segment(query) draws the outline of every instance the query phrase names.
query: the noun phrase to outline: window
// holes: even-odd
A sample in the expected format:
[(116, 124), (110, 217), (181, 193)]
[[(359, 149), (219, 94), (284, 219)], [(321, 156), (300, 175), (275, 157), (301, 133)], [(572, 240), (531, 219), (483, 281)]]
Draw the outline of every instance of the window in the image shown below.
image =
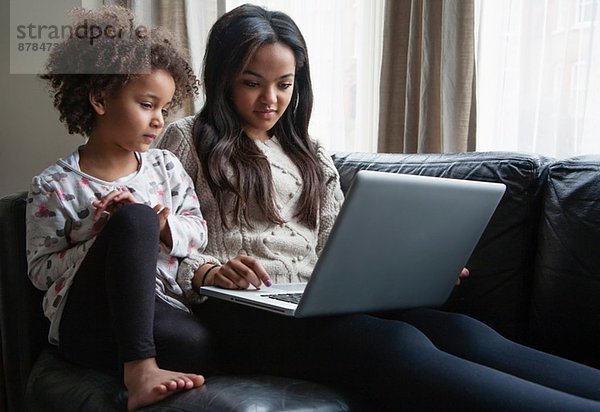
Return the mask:
[(589, 24), (595, 20), (597, 15), (598, 6), (599, 0), (576, 0), (577, 5), (576, 9), (577, 23), (578, 25), (582, 25)]
[(534, 152), (559, 158), (588, 153), (600, 153), (600, 140), (597, 132), (600, 128), (600, 94), (593, 92), (600, 89), (600, 31), (598, 13), (598, 0), (514, 0), (510, 2), (491, 0), (476, 0), (477, 38), (477, 151), (510, 150)]

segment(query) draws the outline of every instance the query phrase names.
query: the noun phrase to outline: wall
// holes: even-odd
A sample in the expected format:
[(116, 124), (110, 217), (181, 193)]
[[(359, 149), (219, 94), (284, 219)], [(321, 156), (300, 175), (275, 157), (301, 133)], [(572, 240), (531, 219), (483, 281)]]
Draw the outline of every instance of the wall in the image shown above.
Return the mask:
[(0, 117), (2, 128), (0, 139), (0, 196), (4, 196), (13, 192), (27, 190), (32, 177), (59, 158), (73, 151), (83, 140), (81, 136), (69, 135), (64, 127), (58, 120), (58, 112), (53, 108), (51, 98), (42, 82), (34, 75), (10, 74), (9, 34), (10, 12), (10, 0), (1, 0), (0, 13), (2, 24), (0, 28), (0, 50), (2, 54), (0, 61)]

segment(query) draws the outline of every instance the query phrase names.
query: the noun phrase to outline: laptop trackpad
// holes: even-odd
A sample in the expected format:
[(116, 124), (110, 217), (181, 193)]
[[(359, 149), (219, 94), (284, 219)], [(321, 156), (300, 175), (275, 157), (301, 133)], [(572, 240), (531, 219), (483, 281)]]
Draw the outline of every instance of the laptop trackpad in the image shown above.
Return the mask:
[(285, 284), (275, 284), (270, 287), (263, 287), (259, 290), (266, 294), (289, 293), (294, 293), (303, 292), (306, 286), (306, 283), (297, 283)]

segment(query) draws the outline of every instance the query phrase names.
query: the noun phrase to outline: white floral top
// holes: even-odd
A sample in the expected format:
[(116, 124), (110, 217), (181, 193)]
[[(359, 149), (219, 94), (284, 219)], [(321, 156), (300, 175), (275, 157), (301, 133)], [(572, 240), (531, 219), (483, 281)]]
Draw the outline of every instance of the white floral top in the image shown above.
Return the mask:
[(43, 302), (43, 311), (51, 322), (49, 342), (58, 344), (58, 326), (67, 293), (75, 275), (89, 249), (106, 222), (106, 217), (97, 221), (93, 219), (94, 206), (90, 203), (114, 190), (129, 190), (139, 202), (152, 206), (160, 204), (171, 209), (168, 221), (174, 243), (170, 251), (164, 244), (160, 244), (157, 266), (156, 290), (157, 295), (175, 307), (186, 310), (182, 290), (175, 280), (179, 265), (178, 258), (203, 252), (207, 242), (207, 227), (201, 213), (192, 181), (177, 158), (166, 150), (152, 149), (147, 152), (137, 154), (140, 165), (137, 172), (116, 182), (106, 182), (81, 172), (77, 166), (77, 152), (49, 167), (33, 179), (28, 197), (27, 214), (27, 256), (29, 277), (37, 288), (46, 291)]

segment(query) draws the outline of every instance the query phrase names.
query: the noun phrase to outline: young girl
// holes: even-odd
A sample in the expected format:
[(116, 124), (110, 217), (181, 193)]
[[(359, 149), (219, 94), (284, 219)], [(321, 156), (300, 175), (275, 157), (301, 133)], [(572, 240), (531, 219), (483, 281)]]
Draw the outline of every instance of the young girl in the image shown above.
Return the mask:
[(187, 310), (183, 293), (176, 280), (179, 259), (194, 253), (202, 253), (207, 241), (207, 232), (192, 182), (176, 157), (167, 151), (149, 148), (161, 131), (167, 111), (178, 106), (184, 98), (195, 94), (197, 80), (170, 36), (160, 28), (147, 31), (132, 27), (133, 15), (127, 9), (107, 6), (98, 11), (77, 10), (73, 28), (85, 23), (98, 29), (104, 34), (93, 41), (72, 36), (51, 53), (43, 79), (48, 81), (61, 119), (72, 133), (82, 133), (88, 140), (71, 154), (55, 163), (33, 179), (28, 198), (27, 221), (27, 253), (30, 278), (36, 287), (46, 291), (42, 307), (50, 322), (49, 339), (66, 359), (80, 365), (122, 373), (128, 392), (128, 410), (153, 403), (178, 391), (201, 386), (205, 379), (196, 373), (205, 371), (209, 349), (205, 330)]
[[(308, 136), (312, 97), (308, 57), (304, 39), (294, 22), (286, 15), (246, 4), (222, 16), (211, 29), (205, 57), (203, 77), (207, 103), (195, 118), (182, 119), (169, 127), (159, 145), (174, 151), (196, 183), (210, 232), (206, 253), (186, 259), (179, 270), (180, 283), (189, 289), (208, 284), (228, 288), (268, 287), (271, 282), (307, 281), (343, 200), (337, 172), (326, 151)], [(371, 410), (597, 410), (600, 406), (600, 371), (527, 348), (506, 340), (482, 323), (462, 315), (422, 309), (376, 316), (362, 314), (299, 320), (224, 302), (209, 299), (196, 310), (220, 339), (221, 365), (233, 371), (290, 375), (334, 384), (381, 404)]]

